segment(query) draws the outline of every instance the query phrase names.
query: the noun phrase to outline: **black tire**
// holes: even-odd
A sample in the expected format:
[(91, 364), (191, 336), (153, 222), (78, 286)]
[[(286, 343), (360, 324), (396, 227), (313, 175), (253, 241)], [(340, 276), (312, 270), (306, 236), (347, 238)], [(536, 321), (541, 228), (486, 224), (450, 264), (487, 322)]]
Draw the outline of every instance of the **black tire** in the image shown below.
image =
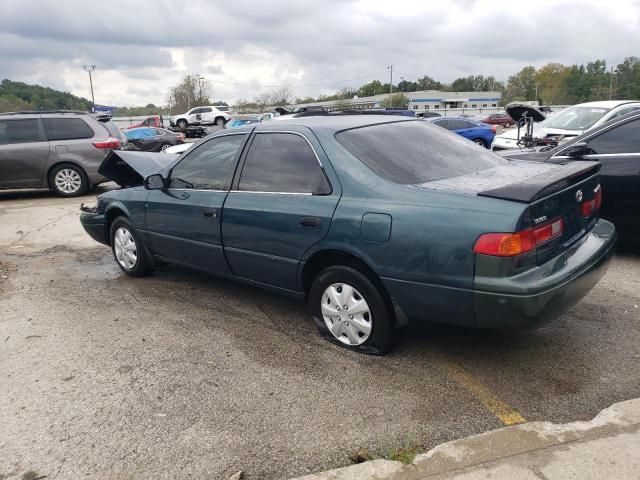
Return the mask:
[[(323, 337), (341, 347), (362, 353), (374, 355), (383, 355), (391, 349), (395, 337), (392, 311), (384, 295), (374, 281), (359, 271), (351, 267), (341, 265), (324, 268), (314, 279), (309, 292), (309, 308), (314, 321)], [(371, 331), (368, 338), (361, 345), (349, 345), (341, 341), (331, 333), (324, 319), (321, 311), (324, 293), (327, 288), (336, 283), (344, 283), (353, 287), (367, 303), (370, 311)]]
[[(136, 277), (148, 276), (153, 270), (153, 265), (146, 248), (142, 241), (137, 234), (129, 220), (125, 217), (119, 215), (112, 223), (110, 227), (110, 242), (115, 260), (119, 267), (128, 275)], [(121, 261), (118, 257), (116, 242), (116, 235), (121, 228), (129, 233), (134, 241), (136, 250), (135, 254), (136, 258), (135, 264), (127, 267), (126, 262)]]
[(188, 127), (188, 122), (184, 119), (179, 119), (176, 123), (177, 127), (183, 129), (184, 129)]
[(480, 138), (475, 138), (477, 139), (473, 139), (473, 142), (485, 148), (487, 148), (487, 144), (484, 139)]
[[(49, 186), (52, 191), (59, 196), (66, 197), (76, 197), (84, 194), (90, 189), (90, 184), (87, 176), (83, 169), (73, 164), (68, 163), (65, 163), (54, 166), (49, 173)], [(79, 185), (77, 189), (70, 183), (68, 188), (73, 188), (73, 190), (68, 189), (63, 182), (62, 186), (57, 180), (62, 180), (57, 177), (62, 175), (66, 172), (74, 172), (72, 175), (74, 179), (79, 177)]]
[(220, 126), (219, 127), (225, 126), (226, 122), (226, 121), (224, 117), (216, 117), (214, 122), (216, 126)]
[(159, 147), (158, 152), (162, 152), (168, 148), (172, 146), (171, 144), (167, 143), (163, 144), (162, 143)]

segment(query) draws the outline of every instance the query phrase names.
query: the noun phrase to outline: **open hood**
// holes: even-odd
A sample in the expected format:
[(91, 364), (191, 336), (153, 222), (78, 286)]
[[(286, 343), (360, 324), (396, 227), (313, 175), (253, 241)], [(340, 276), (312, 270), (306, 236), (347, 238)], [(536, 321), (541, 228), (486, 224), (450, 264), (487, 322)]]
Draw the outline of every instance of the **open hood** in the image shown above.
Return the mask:
[(533, 118), (533, 122), (539, 122), (543, 121), (546, 117), (542, 111), (536, 107), (525, 103), (515, 102), (511, 102), (504, 107), (506, 111), (509, 115), (515, 122), (519, 122), (523, 116)]
[(107, 156), (99, 168), (98, 173), (109, 179), (114, 181), (123, 187), (130, 187), (142, 185), (145, 178), (156, 173), (160, 173), (172, 163), (177, 157), (174, 155), (163, 153), (139, 152), (129, 151), (113, 150)]

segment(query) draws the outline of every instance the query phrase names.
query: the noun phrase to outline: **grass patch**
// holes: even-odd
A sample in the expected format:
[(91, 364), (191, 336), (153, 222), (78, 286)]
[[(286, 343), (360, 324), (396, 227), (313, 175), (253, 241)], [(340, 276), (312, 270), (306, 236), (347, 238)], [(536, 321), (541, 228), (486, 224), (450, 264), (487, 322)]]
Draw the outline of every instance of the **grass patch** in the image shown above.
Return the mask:
[(360, 463), (376, 459), (384, 459), (401, 462), (405, 464), (411, 464), (415, 458), (417, 454), (422, 453), (423, 450), (420, 446), (415, 445), (411, 446), (394, 447), (381, 454), (372, 453), (367, 448), (361, 448), (350, 454), (349, 459), (354, 463)]

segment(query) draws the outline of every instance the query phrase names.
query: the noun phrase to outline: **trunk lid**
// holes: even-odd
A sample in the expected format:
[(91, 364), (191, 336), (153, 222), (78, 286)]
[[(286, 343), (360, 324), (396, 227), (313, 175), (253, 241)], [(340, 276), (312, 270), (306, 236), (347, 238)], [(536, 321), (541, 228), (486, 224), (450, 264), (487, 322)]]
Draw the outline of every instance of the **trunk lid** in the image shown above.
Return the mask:
[(114, 150), (109, 153), (99, 168), (98, 173), (109, 179), (114, 181), (123, 187), (130, 187), (142, 185), (145, 178), (156, 173), (160, 173), (168, 167), (177, 157), (176, 155), (160, 153), (125, 151), (118, 151)]
[(428, 189), (454, 192), (528, 204), (520, 220), (520, 228), (525, 229), (543, 226), (562, 218), (564, 227), (561, 235), (541, 245), (536, 248), (536, 263), (542, 264), (562, 251), (567, 249), (585, 235), (595, 224), (598, 218), (598, 210), (584, 218), (581, 213), (582, 203), (594, 200), (600, 187), (599, 162), (574, 161), (559, 165), (546, 163), (519, 161), (512, 161), (507, 164), (471, 174), (419, 185)]

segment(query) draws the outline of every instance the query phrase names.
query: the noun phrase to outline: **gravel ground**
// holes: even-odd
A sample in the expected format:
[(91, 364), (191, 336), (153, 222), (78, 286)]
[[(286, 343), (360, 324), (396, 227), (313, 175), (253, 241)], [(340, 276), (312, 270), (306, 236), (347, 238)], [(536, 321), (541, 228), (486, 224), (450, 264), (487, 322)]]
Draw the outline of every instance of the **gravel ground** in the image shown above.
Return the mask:
[(0, 479), (47, 475), (48, 479), (87, 478), (225, 478), (242, 469), (247, 479), (280, 479), (349, 464), (349, 454), (361, 447), (382, 456), (399, 447), (429, 448), (442, 442), (502, 426), (499, 420), (451, 370), (451, 364), (467, 372), (475, 381), (529, 420), (571, 421), (588, 419), (613, 402), (640, 397), (640, 253), (619, 253), (600, 284), (573, 310), (545, 328), (526, 332), (492, 332), (433, 325), (413, 326), (403, 330), (394, 353), (382, 358), (354, 354), (321, 340), (308, 316), (305, 304), (246, 286), (170, 266), (143, 280), (126, 277), (114, 263), (109, 249), (92, 241), (80, 228), (78, 205), (94, 198), (58, 199), (45, 192), (0, 192), (0, 445)]

